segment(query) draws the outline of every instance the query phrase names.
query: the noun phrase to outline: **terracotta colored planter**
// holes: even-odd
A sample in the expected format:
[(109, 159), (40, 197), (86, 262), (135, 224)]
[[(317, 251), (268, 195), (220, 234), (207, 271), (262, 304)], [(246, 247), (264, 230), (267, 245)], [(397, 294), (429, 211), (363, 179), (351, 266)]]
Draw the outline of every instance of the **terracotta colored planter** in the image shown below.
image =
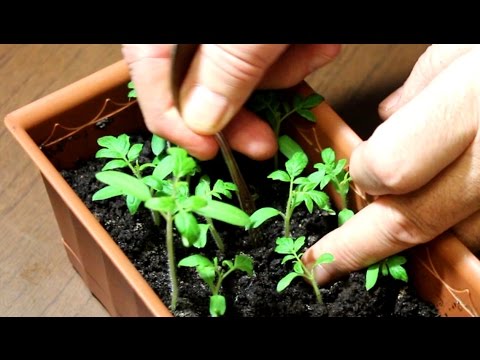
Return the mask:
[[(77, 160), (91, 158), (97, 149), (96, 139), (107, 134), (116, 135), (144, 127), (140, 111), (135, 102), (126, 103), (126, 85), (129, 80), (128, 70), (124, 62), (119, 62), (50, 95), (9, 114), (5, 121), (7, 127), (40, 170), (60, 229), (67, 254), (71, 262), (92, 292), (113, 316), (172, 316), (169, 311), (109, 235), (90, 212), (59, 173), (59, 170), (71, 167)], [(480, 314), (480, 261), (452, 235), (444, 234), (430, 244), (414, 249), (412, 259), (414, 282), (423, 297), (434, 303), (444, 316), (475, 316)], [(353, 149), (361, 140), (336, 114), (325, 101), (314, 110), (318, 120), (316, 126), (308, 122), (297, 122), (291, 133), (311, 155), (313, 161), (322, 147), (332, 146), (341, 157), (348, 157)], [(358, 210), (365, 205), (366, 196), (354, 187), (352, 193), (352, 202)], [(298, 91), (312, 91), (306, 85)]]

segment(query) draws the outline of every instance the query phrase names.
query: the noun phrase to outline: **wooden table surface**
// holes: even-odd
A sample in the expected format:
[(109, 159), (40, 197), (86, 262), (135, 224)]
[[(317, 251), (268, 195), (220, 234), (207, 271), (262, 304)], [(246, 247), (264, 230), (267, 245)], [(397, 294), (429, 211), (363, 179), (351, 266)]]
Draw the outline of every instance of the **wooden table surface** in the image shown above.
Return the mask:
[[(91, 294), (80, 278), (70, 265), (60, 241), (60, 235), (38, 171), (7, 131), (2, 120), (0, 129), (0, 316), (109, 316), (104, 308)], [(352, 124), (377, 118), (376, 110), (379, 102), (405, 80), (418, 57), (428, 45), (389, 45), (377, 44), (373, 45), (344, 45), (343, 51), (336, 61), (308, 77), (307, 81), (329, 101), (342, 117)], [(3, 82), (0, 100), (0, 117), (4, 118), (6, 114), (120, 59), (120, 45), (41, 45), (14, 45), (0, 45), (0, 78)]]

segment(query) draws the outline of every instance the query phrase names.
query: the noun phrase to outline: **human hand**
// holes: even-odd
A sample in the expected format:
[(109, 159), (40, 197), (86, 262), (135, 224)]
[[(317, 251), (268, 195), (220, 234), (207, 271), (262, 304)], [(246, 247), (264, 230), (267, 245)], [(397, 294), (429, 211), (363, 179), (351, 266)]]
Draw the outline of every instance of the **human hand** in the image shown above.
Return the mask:
[(421, 243), (426, 243), (450, 228), (472, 250), (480, 249), (480, 139), (479, 131), (480, 117), (480, 47), (472, 45), (433, 45), (421, 56), (404, 85), (380, 104), (379, 111), (385, 122), (379, 126), (370, 138), (354, 149), (350, 161), (350, 174), (358, 187), (370, 194), (379, 196), (377, 200), (365, 207), (342, 226), (328, 234), (309, 249), (302, 259), (311, 264), (317, 257), (326, 252), (334, 254), (335, 261), (323, 267), (317, 266), (316, 278), (320, 284), (324, 284), (352, 271), (361, 269), (389, 256)]
[(138, 101), (148, 129), (157, 134), (186, 149), (192, 155), (202, 160), (214, 158), (218, 150), (218, 145), (213, 135), (222, 129), (232, 148), (256, 160), (263, 160), (273, 156), (277, 149), (277, 144), (273, 132), (267, 123), (242, 107), (255, 88), (286, 88), (297, 84), (317, 68), (331, 61), (340, 51), (340, 45), (268, 45), (264, 44), (242, 45), (224, 45), (202, 44), (194, 60), (180, 92), (180, 99), (182, 110), (182, 118), (174, 106), (170, 86), (171, 57), (174, 45), (143, 45), (123, 45), (122, 50), (125, 59), (129, 65), (131, 77), (136, 86)]

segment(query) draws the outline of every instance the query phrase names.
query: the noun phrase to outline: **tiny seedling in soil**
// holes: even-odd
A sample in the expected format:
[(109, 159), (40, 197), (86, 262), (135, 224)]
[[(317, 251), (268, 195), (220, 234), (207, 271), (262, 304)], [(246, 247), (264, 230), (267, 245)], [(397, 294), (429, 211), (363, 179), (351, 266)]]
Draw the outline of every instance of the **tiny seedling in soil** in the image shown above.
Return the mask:
[(332, 254), (326, 253), (319, 256), (311, 268), (307, 268), (301, 259), (304, 253), (299, 253), (300, 249), (305, 245), (305, 237), (301, 236), (296, 239), (295, 240), (289, 237), (285, 237), (277, 238), (275, 252), (279, 254), (285, 255), (281, 263), (284, 264), (289, 261), (293, 260), (293, 271), (289, 273), (278, 282), (276, 291), (281, 292), (290, 285), (293, 279), (299, 277), (303, 277), (311, 284), (318, 302), (323, 303), (322, 297), (319, 289), (314, 277), (314, 270), (318, 265), (330, 263), (334, 261), (334, 258)]
[[(211, 191), (190, 196), (190, 177), (196, 173), (198, 169), (197, 163), (183, 148), (163, 146), (159, 140), (152, 140), (152, 150), (156, 156), (155, 162), (138, 165), (138, 157), (143, 146), (139, 144), (130, 145), (129, 137), (123, 134), (118, 137), (109, 136), (98, 139), (98, 144), (104, 147), (97, 152), (97, 158), (112, 158), (100, 172), (96, 174), (96, 178), (108, 186), (93, 194), (93, 200), (102, 200), (121, 195), (126, 195), (130, 212), (135, 213), (142, 202), (154, 215), (155, 224), (159, 225), (159, 215), (166, 221), (166, 245), (169, 261), (170, 280), (172, 285), (171, 304), (172, 310), (175, 309), (178, 296), (178, 284), (176, 276), (173, 237), (173, 224), (179, 232), (184, 246), (194, 245), (198, 247), (203, 243), (208, 229), (212, 230), (212, 226), (199, 224), (194, 214), (202, 216), (209, 220), (214, 219), (242, 227), (247, 227), (250, 222), (248, 215), (242, 210), (230, 204), (211, 199), (213, 195), (225, 194), (234, 188), (226, 183), (221, 183)], [(129, 167), (134, 176), (113, 169)], [(153, 168), (151, 175), (143, 176), (142, 171), (147, 168)]]
[(368, 267), (366, 274), (366, 282), (365, 286), (367, 290), (369, 290), (374, 287), (378, 279), (380, 274), (383, 276), (387, 276), (389, 275), (395, 279), (403, 281), (408, 283), (408, 277), (407, 273), (405, 269), (402, 265), (406, 263), (407, 259), (403, 256), (398, 255), (394, 255), (380, 262), (374, 264)]
[(201, 279), (205, 281), (211, 291), (209, 311), (212, 317), (224, 316), (226, 309), (226, 300), (224, 296), (220, 294), (221, 287), (224, 280), (233, 272), (237, 270), (245, 272), (249, 276), (253, 276), (253, 260), (249, 256), (243, 255), (236, 255), (234, 261), (228, 260), (223, 260), (220, 265), (216, 256), (212, 261), (204, 256), (197, 254), (182, 259), (178, 264), (178, 266), (195, 267)]

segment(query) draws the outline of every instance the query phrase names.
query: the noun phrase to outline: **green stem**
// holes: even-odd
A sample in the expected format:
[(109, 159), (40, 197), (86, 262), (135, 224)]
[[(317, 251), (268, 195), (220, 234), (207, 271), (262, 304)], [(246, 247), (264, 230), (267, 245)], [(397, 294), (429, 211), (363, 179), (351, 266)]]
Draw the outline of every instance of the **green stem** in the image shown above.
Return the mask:
[(296, 257), (297, 261), (299, 261), (304, 271), (304, 278), (305, 278), (310, 281), (311, 284), (315, 294), (317, 301), (319, 304), (323, 304), (322, 294), (321, 296), (320, 290), (314, 278), (313, 267), (310, 271), (301, 260), (297, 253), (292, 254)]
[(293, 211), (293, 206), (292, 202), (293, 198), (293, 178), (290, 182), (289, 189), (289, 196), (287, 202), (286, 211), (284, 219), (284, 236), (286, 237), (290, 237), (290, 221)]
[(211, 218), (205, 217), (207, 218), (205, 218), (209, 226), (209, 229), (212, 235), (219, 250), (223, 253), (224, 251), (224, 244), (222, 239), (217, 231)]
[(224, 273), (222, 272), (217, 272), (218, 276), (218, 281), (213, 293), (213, 295), (218, 295), (219, 291), (220, 291), (221, 285), (225, 278), (236, 269), (233, 267)]
[(165, 219), (167, 224), (166, 229), (166, 245), (168, 257), (169, 268), (169, 272), (171, 284), (171, 307), (172, 311), (175, 310), (177, 302), (178, 296), (178, 284), (176, 274), (175, 261), (175, 257), (173, 239), (173, 217), (171, 213), (166, 213)]

